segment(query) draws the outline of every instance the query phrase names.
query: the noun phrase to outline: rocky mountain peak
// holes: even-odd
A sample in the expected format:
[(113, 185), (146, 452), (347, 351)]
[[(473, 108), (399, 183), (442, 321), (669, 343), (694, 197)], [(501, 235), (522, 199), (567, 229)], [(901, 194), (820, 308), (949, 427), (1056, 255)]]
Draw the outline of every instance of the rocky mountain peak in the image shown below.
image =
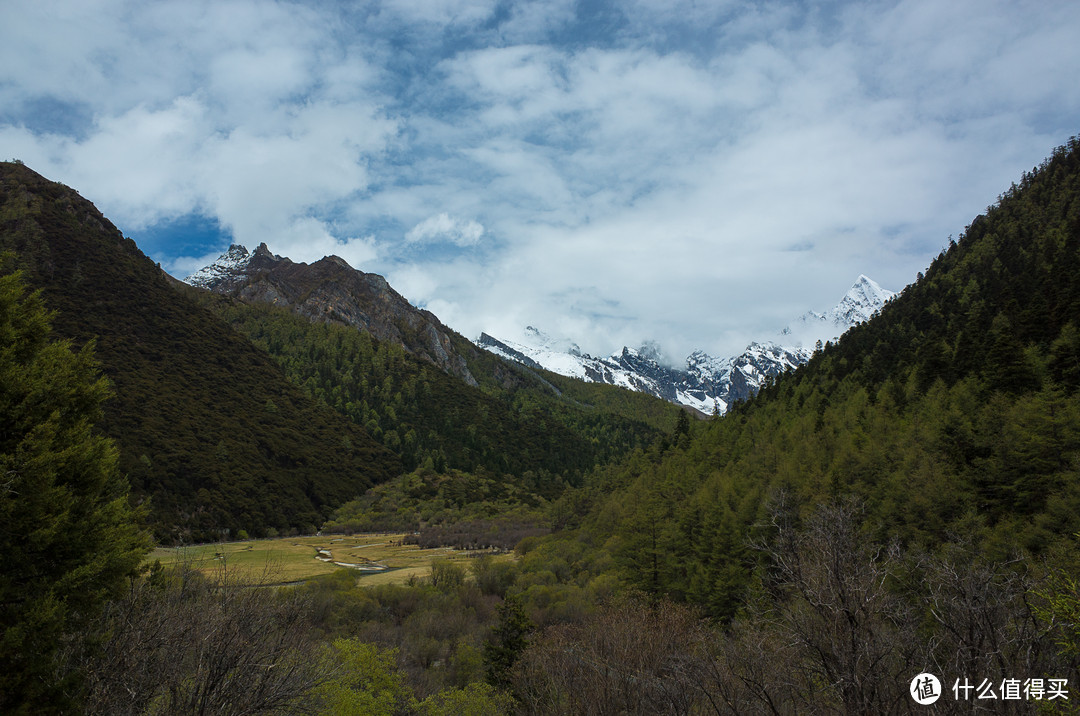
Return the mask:
[(896, 294), (882, 287), (874, 281), (861, 274), (857, 280), (834, 307), (822, 313), (809, 311), (801, 316), (781, 332), (785, 344), (800, 346), (813, 346), (816, 341), (834, 341), (850, 327), (870, 319)]
[(449, 329), (430, 313), (416, 308), (394, 290), (382, 276), (356, 270), (340, 257), (328, 256), (311, 264), (299, 263), (273, 254), (263, 242), (252, 254), (243, 246), (233, 245), (213, 263), (188, 277), (185, 282), (194, 286), (247, 301), (270, 303), (284, 307), (311, 320), (343, 324), (369, 332), (379, 340), (397, 343), (411, 353), (474, 385), (476, 381), (469, 370), (465, 354), (475, 350), (472, 344)]
[[(271, 252), (265, 242), (259, 244), (254, 253), (256, 255), (277, 260), (282, 260), (282, 257), (276, 255)], [(245, 247), (238, 247), (242, 249)]]
[(243, 245), (232, 244), (226, 252), (220, 255), (216, 261), (188, 276), (184, 282), (194, 286), (208, 289), (223, 282), (229, 281), (232, 277), (245, 271), (253, 256)]
[(895, 293), (884, 289), (878, 284), (864, 275), (860, 275), (858, 279), (840, 301), (833, 311), (835, 317), (842, 318), (844, 323), (850, 325), (867, 320), (875, 314)]

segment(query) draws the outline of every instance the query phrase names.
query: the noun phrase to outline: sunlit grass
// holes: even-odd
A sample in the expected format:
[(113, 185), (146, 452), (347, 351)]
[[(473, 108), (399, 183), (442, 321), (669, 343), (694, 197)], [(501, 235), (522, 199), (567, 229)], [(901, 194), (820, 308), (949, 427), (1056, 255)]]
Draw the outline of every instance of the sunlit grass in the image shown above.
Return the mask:
[[(406, 582), (411, 576), (424, 577), (429, 576), (431, 561), (437, 558), (448, 559), (467, 567), (469, 556), (478, 553), (448, 548), (425, 549), (401, 543), (406, 534), (363, 534), (350, 536), (340, 535), (281, 538), (198, 545), (178, 548), (156, 548), (148, 558), (149, 563), (159, 559), (164, 566), (185, 561), (192, 567), (209, 575), (218, 573), (224, 569), (243, 578), (256, 578), (265, 575), (277, 583), (297, 582), (340, 569), (350, 569), (358, 576), (360, 586)], [(321, 550), (329, 552), (332, 562), (318, 559)], [(359, 566), (342, 567), (333, 562)]]

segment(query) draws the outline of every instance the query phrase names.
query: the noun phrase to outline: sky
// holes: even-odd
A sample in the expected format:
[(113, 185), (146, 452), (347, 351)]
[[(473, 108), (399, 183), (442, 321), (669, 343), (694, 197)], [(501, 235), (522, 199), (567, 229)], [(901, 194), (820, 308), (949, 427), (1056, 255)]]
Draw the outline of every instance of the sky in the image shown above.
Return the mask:
[(386, 0), (367, 2), (236, 0), (37, 0), (0, 4), (0, 159), (16, 159), (87, 197), (150, 257), (181, 279), (236, 243), (307, 262), (335, 253), (359, 270), (383, 274), (400, 293), (471, 339), (484, 332), (512, 341), (529, 324), (601, 356), (654, 339), (673, 363), (699, 348), (717, 356), (737, 354), (750, 340), (768, 338), (804, 311), (830, 309), (862, 273), (891, 290), (900, 290), (1012, 184), (1080, 130), (1080, 4), (1072, 0), (933, 0), (736, 2), (725, 0)]

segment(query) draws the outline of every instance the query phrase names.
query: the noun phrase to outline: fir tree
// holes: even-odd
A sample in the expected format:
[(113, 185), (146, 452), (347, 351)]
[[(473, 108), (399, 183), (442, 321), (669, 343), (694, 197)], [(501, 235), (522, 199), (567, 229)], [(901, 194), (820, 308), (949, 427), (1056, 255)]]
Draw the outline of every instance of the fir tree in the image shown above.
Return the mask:
[(508, 595), (504, 601), (497, 607), (498, 621), (484, 647), (483, 651), (487, 682), (497, 687), (507, 687), (510, 681), (510, 670), (528, 645), (529, 635), (535, 628), (519, 598), (514, 595)]
[(137, 566), (148, 548), (148, 539), (128, 501), (128, 485), (117, 469), (117, 452), (111, 441), (92, 431), (110, 391), (106, 380), (100, 376), (90, 344), (75, 352), (68, 342), (50, 340), (50, 317), (37, 293), (27, 294), (20, 274), (0, 275), (0, 626), (0, 710), (4, 713), (38, 713), (69, 710), (74, 678), (61, 676), (58, 654), (65, 638), (78, 632)]

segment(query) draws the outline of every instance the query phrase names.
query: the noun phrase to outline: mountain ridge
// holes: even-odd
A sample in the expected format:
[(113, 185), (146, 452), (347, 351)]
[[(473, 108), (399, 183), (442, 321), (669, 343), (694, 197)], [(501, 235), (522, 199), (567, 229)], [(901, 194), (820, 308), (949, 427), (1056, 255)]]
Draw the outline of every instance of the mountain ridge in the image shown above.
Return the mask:
[(390, 286), (383, 276), (354, 269), (342, 258), (331, 255), (309, 264), (272, 254), (263, 242), (251, 253), (242, 245), (234, 244), (215, 261), (184, 279), (185, 283), (215, 293), (287, 307), (294, 312), (309, 319), (341, 324), (368, 331), (378, 340), (395, 342), (410, 352), (475, 387), (479, 384), (467, 364), (474, 347), (445, 325), (431, 312), (415, 307)]
[(807, 362), (813, 352), (801, 344), (820, 340), (834, 340), (849, 328), (870, 318), (895, 295), (864, 275), (860, 275), (834, 308), (822, 313), (809, 311), (779, 333), (776, 337), (790, 339), (794, 345), (771, 340), (753, 341), (739, 355), (717, 358), (699, 350), (686, 357), (685, 369), (664, 365), (658, 345), (647, 343), (637, 350), (627, 347), (605, 359), (582, 353), (573, 340), (552, 338), (533, 326), (525, 328), (525, 338), (529, 343), (503, 340), (482, 332), (475, 344), (507, 359), (587, 381), (608, 383), (647, 393), (705, 414), (723, 414), (735, 403), (746, 400), (757, 392), (766, 381)]

